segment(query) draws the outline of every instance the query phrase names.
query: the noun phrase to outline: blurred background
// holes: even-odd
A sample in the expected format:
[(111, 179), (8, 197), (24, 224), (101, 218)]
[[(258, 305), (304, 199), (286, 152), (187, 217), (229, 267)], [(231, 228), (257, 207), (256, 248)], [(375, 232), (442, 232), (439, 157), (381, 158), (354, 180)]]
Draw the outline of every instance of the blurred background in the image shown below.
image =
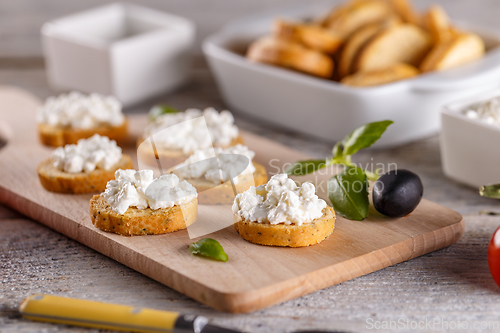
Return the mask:
[[(73, 0), (69, 1), (53, 0), (0, 0), (0, 84), (14, 84), (28, 89), (40, 97), (47, 98), (47, 92), (40, 86), (44, 80), (43, 75), (43, 68), (44, 64), (40, 39), (40, 29), (44, 22), (86, 9), (110, 3), (114, 1), (88, 0)], [(324, 3), (324, 0), (309, 0), (305, 1), (289, 0), (138, 0), (131, 2), (185, 17), (195, 22), (197, 28), (195, 53), (196, 59), (195, 66), (203, 66), (203, 58), (200, 47), (201, 41), (209, 35), (215, 32), (229, 22), (251, 14), (275, 8), (297, 5)], [(500, 27), (498, 16), (500, 9), (500, 1), (494, 0), (415, 0), (413, 4), (420, 9), (427, 8), (430, 4), (438, 3), (442, 5), (453, 19), (457, 21), (461, 20), (493, 28)], [(12, 69), (22, 69), (31, 71), (29, 76), (23, 75), (28, 73), (11, 72)], [(333, 5), (341, 1), (330, 1)]]
[[(32, 59), (40, 58), (42, 54), (40, 40), (40, 29), (43, 23), (49, 20), (90, 8), (114, 2), (115, 1), (87, 0), (73, 0), (69, 1), (53, 0), (0, 0), (0, 55), (3, 67), (7, 64), (5, 60), (16, 58)], [(194, 21), (197, 26), (197, 44), (196, 53), (201, 54), (199, 45), (203, 39), (232, 20), (240, 18), (259, 11), (293, 5), (325, 3), (326, 0), (174, 0), (130, 0), (129, 3), (134, 3), (157, 9), (188, 18)], [(500, 27), (498, 16), (500, 9), (500, 2), (496, 0), (413, 0), (414, 5), (420, 9), (427, 8), (430, 4), (440, 3), (454, 20), (464, 20), (482, 24), (489, 27)], [(343, 1), (326, 1), (335, 4)]]
[[(97, 0), (73, 0), (69, 1), (53, 0), (0, 0), (0, 84), (20, 86), (43, 99), (56, 93), (49, 88), (45, 75), (40, 35), (40, 30), (43, 23), (66, 15), (114, 2)], [(212, 106), (221, 108), (219, 93), (208, 70), (200, 47), (202, 40), (228, 23), (251, 14), (277, 8), (296, 5), (325, 3), (324, 0), (196, 0), (132, 0), (128, 2), (138, 4), (188, 18), (196, 24), (195, 60), (193, 64), (192, 75), (194, 79), (189, 87), (191, 93), (202, 93), (199, 99), (194, 102), (181, 91), (177, 91), (169, 103), (179, 108)], [(498, 17), (500, 10), (500, 1), (494, 0), (415, 0), (413, 4), (421, 10), (435, 3), (441, 4), (455, 21), (465, 21), (492, 28), (500, 28)], [(154, 103), (159, 101), (164, 102), (169, 94), (143, 104), (124, 110), (128, 112), (144, 112)], [(328, 1), (335, 5), (342, 1)]]

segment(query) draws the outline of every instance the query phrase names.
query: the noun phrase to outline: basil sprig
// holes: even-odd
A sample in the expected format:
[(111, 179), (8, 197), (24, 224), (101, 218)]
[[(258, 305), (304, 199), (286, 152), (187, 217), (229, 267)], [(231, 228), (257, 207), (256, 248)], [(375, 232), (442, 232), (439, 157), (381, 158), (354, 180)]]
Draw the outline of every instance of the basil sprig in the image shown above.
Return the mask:
[[(356, 129), (333, 147), (332, 152), (333, 156), (329, 159), (321, 160), (310, 160), (298, 161), (292, 164), (286, 171), (287, 174), (300, 176), (312, 173), (327, 166), (334, 164), (341, 164), (347, 166), (355, 166), (351, 161), (351, 156), (360, 150), (369, 147), (375, 143), (393, 122), (394, 121), (386, 120), (385, 121), (373, 122), (360, 127)], [(378, 175), (369, 171), (365, 171), (370, 181), (378, 179)]]
[(325, 167), (329, 164), (329, 161), (321, 160), (305, 160), (303, 161), (298, 161), (293, 164), (288, 168), (287, 167), (286, 173), (290, 175), (303, 175), (315, 172), (317, 170), (321, 169)]
[(216, 240), (210, 238), (206, 238), (198, 241), (189, 245), (189, 250), (193, 255), (197, 255), (209, 258), (215, 260), (226, 262), (228, 261), (228, 257), (220, 243)]
[(480, 195), (484, 197), (500, 199), (500, 184), (494, 184), (490, 185), (487, 185), (480, 187), (479, 191)]
[(155, 105), (149, 112), (149, 118), (152, 122), (153, 121), (158, 117), (161, 115), (171, 113), (176, 113), (180, 112), (180, 111), (168, 105), (164, 104), (165, 105)]
[(346, 166), (342, 172), (332, 177), (328, 182), (328, 192), (329, 198), (332, 203), (333, 207), (337, 213), (349, 219), (358, 221), (362, 220), (368, 216), (368, 209), (369, 205), (368, 194), (368, 180), (364, 170), (358, 167)]
[(332, 150), (332, 157), (324, 160), (312, 160), (298, 161), (292, 164), (286, 171), (287, 174), (299, 176), (309, 174), (328, 166), (336, 164), (340, 165), (344, 165), (344, 170), (339, 174), (330, 179), (328, 185), (328, 192), (330, 200), (335, 210), (342, 216), (352, 220), (361, 220), (367, 217), (369, 204), (368, 197), (368, 180), (378, 180), (378, 174), (356, 167), (352, 160), (352, 155), (362, 149), (372, 146), (382, 135), (393, 122), (389, 120), (369, 123), (356, 129), (348, 135), (342, 140), (336, 143)]

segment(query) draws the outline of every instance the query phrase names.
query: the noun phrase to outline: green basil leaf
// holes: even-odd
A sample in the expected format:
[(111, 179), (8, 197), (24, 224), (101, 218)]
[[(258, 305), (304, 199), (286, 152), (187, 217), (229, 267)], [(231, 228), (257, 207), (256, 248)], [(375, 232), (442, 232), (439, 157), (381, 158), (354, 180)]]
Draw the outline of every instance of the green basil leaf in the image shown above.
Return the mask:
[(493, 198), (500, 198), (500, 184), (491, 184), (493, 185), (488, 185), (482, 186), (479, 190), (480, 195), (484, 197)]
[(220, 261), (226, 262), (228, 261), (228, 257), (220, 243), (216, 240), (210, 238), (206, 238), (198, 241), (189, 245), (189, 251), (194, 255), (198, 255)]
[(336, 212), (347, 219), (359, 221), (365, 219), (368, 215), (369, 202), (368, 195), (368, 182), (367, 177), (363, 169), (353, 166), (349, 167), (345, 167), (343, 171), (330, 179), (328, 183), (328, 192), (329, 198)]
[(149, 117), (151, 121), (153, 121), (158, 117), (161, 115), (171, 113), (176, 113), (180, 112), (180, 111), (168, 105), (156, 105), (150, 110), (149, 115)]
[(300, 161), (296, 162), (289, 167), (287, 168), (285, 172), (289, 175), (295, 175), (297, 176), (309, 174), (314, 172), (327, 166), (326, 161), (324, 160), (303, 160), (305, 161)]
[(343, 155), (352, 155), (358, 151), (365, 148), (369, 147), (377, 141), (386, 130), (388, 126), (394, 122), (389, 120), (382, 121), (369, 123), (360, 127), (356, 129), (350, 134), (343, 139), (342, 143), (344, 148)]

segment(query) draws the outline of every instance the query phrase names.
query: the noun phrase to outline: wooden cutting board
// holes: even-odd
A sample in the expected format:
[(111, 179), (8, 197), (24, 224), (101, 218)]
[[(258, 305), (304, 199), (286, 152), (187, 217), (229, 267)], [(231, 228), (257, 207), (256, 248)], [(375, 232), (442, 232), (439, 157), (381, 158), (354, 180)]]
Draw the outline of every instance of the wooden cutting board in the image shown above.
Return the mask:
[[(192, 242), (186, 230), (165, 235), (125, 237), (101, 231), (92, 225), (89, 215), (89, 195), (58, 194), (45, 191), (39, 183), (35, 168), (41, 161), (49, 157), (52, 149), (41, 145), (37, 139), (35, 115), (40, 102), (29, 94), (14, 88), (0, 87), (0, 138), (8, 143), (0, 150), (0, 201), (47, 226), (64, 234), (174, 289), (216, 309), (231, 312), (250, 312), (300, 296), (395, 264), (453, 244), (463, 235), (464, 226), (461, 215), (424, 199), (414, 212), (405, 218), (392, 219), (381, 216), (372, 210), (368, 219), (361, 222), (351, 221), (338, 217), (334, 233), (320, 244), (305, 248), (282, 248), (257, 245), (244, 241), (231, 226), (210, 235), (222, 244), (230, 259), (225, 263), (208, 260), (191, 255), (187, 246)], [(256, 152), (256, 161), (265, 165), (272, 175), (285, 163), (309, 157), (265, 138), (244, 132), (244, 138), (248, 146)], [(125, 149), (131, 156), (135, 155), (135, 138), (142, 130), (146, 122), (146, 115), (130, 116), (131, 134), (130, 146)], [(231, 218), (227, 211), (220, 211), (230, 207), (200, 206), (199, 220)], [(309, 176), (312, 181), (322, 182), (331, 175)], [(320, 196), (326, 199), (326, 194), (320, 189)]]

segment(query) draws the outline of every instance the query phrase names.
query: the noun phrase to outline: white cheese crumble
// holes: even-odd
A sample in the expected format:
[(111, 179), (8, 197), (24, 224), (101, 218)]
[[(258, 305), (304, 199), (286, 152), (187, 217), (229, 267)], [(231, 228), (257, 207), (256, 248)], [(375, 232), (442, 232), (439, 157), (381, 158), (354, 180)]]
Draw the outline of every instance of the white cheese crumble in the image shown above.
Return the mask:
[(78, 140), (77, 144), (70, 144), (63, 147), (59, 147), (54, 150), (51, 155), (51, 159), (53, 166), (62, 171), (70, 173), (91, 172), (97, 169), (109, 170), (119, 162), (122, 157), (122, 149), (118, 147), (116, 141), (111, 140), (107, 137), (96, 134), (88, 139), (82, 139)]
[(263, 223), (269, 223), (273, 225), (283, 223), (288, 225), (291, 224), (301, 225), (304, 223), (309, 223), (323, 215), (323, 209), (327, 207), (326, 202), (318, 197), (315, 193), (315, 186), (309, 182), (304, 182), (300, 187), (285, 174), (279, 174), (272, 177), (267, 184), (261, 185), (257, 187), (252, 187), (248, 190), (237, 195), (232, 208), (234, 213), (249, 221)]
[(183, 179), (196, 179), (204, 177), (207, 180), (216, 184), (220, 184), (228, 181), (232, 178), (234, 184), (238, 184), (238, 176), (244, 174), (254, 173), (256, 169), (252, 162), (255, 155), (253, 151), (249, 150), (246, 146), (240, 144), (226, 148), (212, 148), (200, 150), (196, 150), (186, 161), (176, 166), (173, 172)]
[(482, 103), (477, 104), (468, 109), (463, 112), (468, 118), (472, 119), (476, 119), (492, 125), (500, 126), (500, 97), (496, 97), (486, 101)]
[(120, 214), (124, 214), (130, 206), (140, 209), (150, 208), (154, 210), (169, 208), (175, 205), (181, 205), (189, 202), (197, 197), (197, 191), (193, 186), (185, 181), (179, 182), (178, 177), (174, 174), (166, 174), (154, 179), (152, 170), (142, 170), (138, 171), (130, 169), (126, 170), (118, 169), (115, 174), (115, 179), (108, 182), (105, 191), (101, 195), (116, 213)]
[(234, 116), (228, 111), (223, 111), (219, 112), (213, 108), (207, 108), (203, 111), (196, 109), (188, 109), (184, 112), (162, 114), (158, 117), (146, 127), (143, 137), (146, 139), (156, 133), (168, 128), (169, 132), (162, 132), (162, 135), (158, 135), (154, 136), (155, 144), (158, 148), (169, 149), (181, 149), (186, 154), (191, 153), (198, 149), (203, 149), (213, 147), (211, 146), (222, 147), (229, 146), (234, 139), (238, 137), (239, 132), (234, 122)]
[(68, 127), (78, 129), (88, 129), (106, 125), (119, 126), (123, 123), (125, 119), (120, 102), (115, 98), (111, 96), (105, 96), (94, 93), (87, 96), (77, 92), (72, 92), (68, 94), (62, 94), (57, 97), (49, 97), (42, 106), (38, 109), (37, 119), (39, 123), (61, 127)]

